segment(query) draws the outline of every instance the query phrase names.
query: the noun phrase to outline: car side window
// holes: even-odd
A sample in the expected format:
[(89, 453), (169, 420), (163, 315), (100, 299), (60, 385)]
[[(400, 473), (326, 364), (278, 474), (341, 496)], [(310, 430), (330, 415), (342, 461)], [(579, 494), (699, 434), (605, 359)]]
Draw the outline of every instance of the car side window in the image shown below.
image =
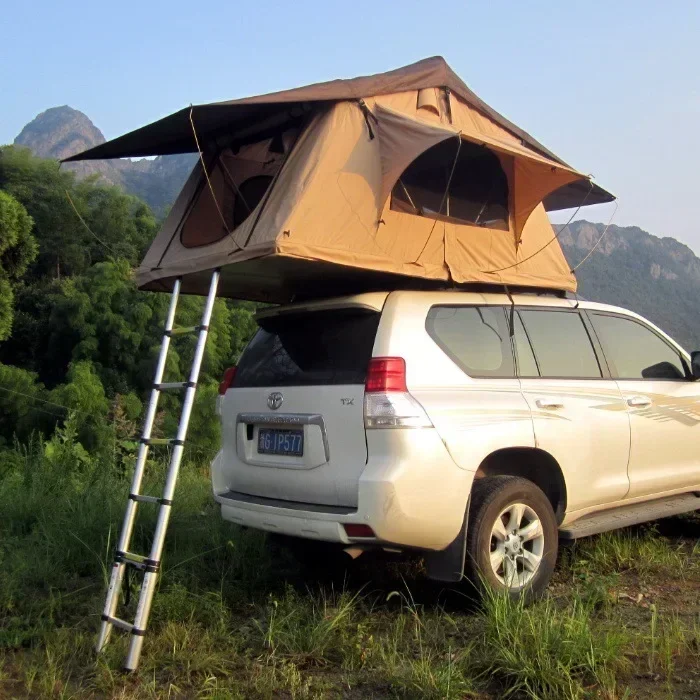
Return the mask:
[(514, 363), (509, 331), (503, 306), (435, 306), (430, 309), (426, 319), (426, 330), (430, 336), (450, 359), (454, 362), (468, 375), (478, 377), (514, 377)]
[(636, 320), (607, 314), (588, 312), (595, 330), (612, 365), (611, 370), (615, 379), (681, 380), (686, 378), (686, 369), (680, 353), (650, 329)]
[[(541, 377), (556, 378), (601, 378), (602, 374), (592, 343), (580, 314), (576, 311), (520, 308), (518, 312), (521, 318), (532, 348)], [(527, 376), (522, 368), (519, 375)]]

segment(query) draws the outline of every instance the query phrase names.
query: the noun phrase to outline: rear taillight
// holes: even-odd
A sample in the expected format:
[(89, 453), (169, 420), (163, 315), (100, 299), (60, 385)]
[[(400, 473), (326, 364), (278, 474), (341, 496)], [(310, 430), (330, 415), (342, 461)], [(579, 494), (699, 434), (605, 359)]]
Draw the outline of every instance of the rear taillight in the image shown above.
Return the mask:
[(369, 393), (378, 392), (406, 392), (406, 364), (404, 359), (400, 357), (377, 357), (371, 359), (368, 368), (366, 377), (365, 392)]
[(364, 404), (364, 420), (366, 429), (387, 428), (417, 428), (432, 427), (432, 424), (421, 405), (407, 390), (406, 377), (406, 363), (402, 357), (377, 357), (370, 360), (366, 377)]
[(222, 397), (230, 387), (234, 380), (236, 374), (237, 368), (234, 366), (227, 369), (224, 374), (223, 378), (219, 386), (218, 392)]

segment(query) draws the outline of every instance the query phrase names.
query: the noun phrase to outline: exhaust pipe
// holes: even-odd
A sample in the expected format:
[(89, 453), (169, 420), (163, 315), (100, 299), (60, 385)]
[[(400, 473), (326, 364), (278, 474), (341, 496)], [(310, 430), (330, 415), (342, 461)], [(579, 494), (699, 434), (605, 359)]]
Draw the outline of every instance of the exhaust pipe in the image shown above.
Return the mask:
[(363, 553), (369, 549), (368, 547), (360, 545), (354, 545), (343, 548), (343, 550), (346, 554), (350, 556), (351, 559), (355, 560)]

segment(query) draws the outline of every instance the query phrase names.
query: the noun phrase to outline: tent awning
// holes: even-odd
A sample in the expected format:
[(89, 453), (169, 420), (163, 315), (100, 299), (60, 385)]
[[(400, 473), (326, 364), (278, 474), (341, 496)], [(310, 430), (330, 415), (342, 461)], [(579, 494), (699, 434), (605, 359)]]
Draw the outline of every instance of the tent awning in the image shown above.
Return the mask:
[[(519, 139), (524, 149), (570, 169), (566, 163), (531, 136), (481, 100), (454, 72), (442, 57), (433, 57), (384, 73), (350, 79), (334, 80), (274, 93), (215, 103), (195, 105), (181, 110), (152, 123), (68, 158), (63, 162), (131, 157), (141, 157), (198, 152), (192, 126), (194, 122), (200, 145), (204, 151), (216, 151), (257, 141), (298, 121), (306, 114), (338, 101), (359, 100), (372, 96), (430, 88), (445, 88)], [(613, 201), (615, 197), (600, 186), (586, 182), (567, 183), (546, 198), (545, 207), (550, 211), (578, 206), (586, 195), (586, 205)]]

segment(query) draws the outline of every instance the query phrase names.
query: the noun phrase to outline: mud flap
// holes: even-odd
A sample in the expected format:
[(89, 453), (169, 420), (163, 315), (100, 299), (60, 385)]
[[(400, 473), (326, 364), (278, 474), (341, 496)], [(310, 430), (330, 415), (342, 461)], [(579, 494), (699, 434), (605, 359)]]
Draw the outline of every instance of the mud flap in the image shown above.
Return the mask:
[(432, 580), (447, 582), (460, 582), (464, 575), (464, 568), (466, 553), (466, 539), (470, 500), (468, 500), (462, 526), (457, 536), (446, 549), (427, 553), (424, 558), (427, 576)]

